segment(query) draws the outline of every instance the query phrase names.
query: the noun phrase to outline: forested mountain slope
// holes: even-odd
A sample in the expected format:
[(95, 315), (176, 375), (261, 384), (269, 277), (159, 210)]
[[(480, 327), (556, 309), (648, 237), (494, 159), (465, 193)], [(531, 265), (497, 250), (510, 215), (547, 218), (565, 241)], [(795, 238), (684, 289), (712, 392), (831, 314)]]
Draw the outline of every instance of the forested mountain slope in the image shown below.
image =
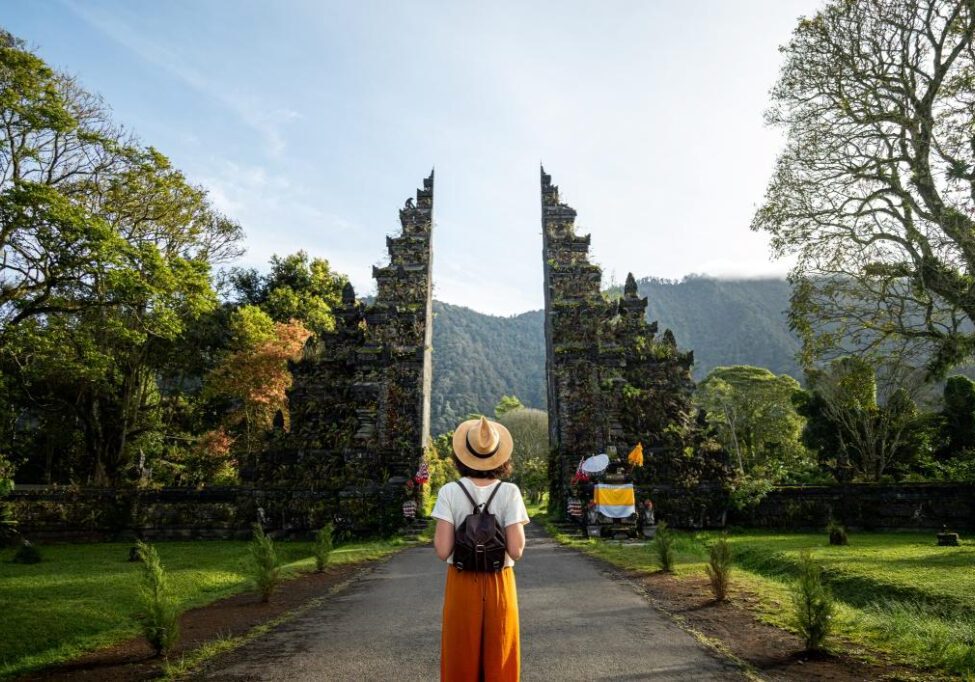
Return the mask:
[[(638, 281), (639, 294), (649, 298), (647, 319), (659, 321), (660, 331), (672, 328), (681, 347), (695, 350), (695, 378), (700, 379), (715, 366), (737, 364), (757, 365), (802, 379), (794, 357), (799, 342), (788, 329), (786, 318), (790, 288), (785, 280), (720, 280), (702, 277), (688, 277), (680, 281), (645, 278)], [(435, 301), (432, 409), (432, 433), (437, 434), (449, 429), (471, 412), (490, 414), (501, 395), (517, 395), (525, 405), (545, 409), (543, 311), (532, 311), (509, 317), (490, 316), (459, 306)]]
[(500, 317), (483, 314), (464, 307), (434, 301), (432, 420), (431, 430), (434, 435), (451, 429), (472, 411), (492, 415), (494, 406), (502, 395), (516, 395), (527, 406), (546, 409), (543, 311), (532, 311), (509, 317)]

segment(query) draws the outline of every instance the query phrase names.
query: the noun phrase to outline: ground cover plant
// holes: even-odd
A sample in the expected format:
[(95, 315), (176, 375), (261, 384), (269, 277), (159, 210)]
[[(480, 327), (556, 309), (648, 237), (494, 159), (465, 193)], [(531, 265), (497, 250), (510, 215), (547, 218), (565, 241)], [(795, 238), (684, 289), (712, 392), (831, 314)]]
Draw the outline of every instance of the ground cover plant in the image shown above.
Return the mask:
[[(141, 634), (140, 572), (143, 564), (128, 561), (131, 543), (51, 544), (43, 547), (44, 561), (33, 565), (11, 563), (15, 548), (0, 549), (0, 602), (3, 606), (3, 616), (0, 620), (0, 678), (59, 663), (85, 652)], [(247, 541), (154, 542), (165, 569), (170, 592), (181, 610), (204, 605), (228, 596), (253, 589), (251, 562)], [(398, 539), (373, 540), (337, 545), (330, 555), (329, 566), (381, 559), (407, 543)], [(312, 542), (278, 541), (276, 545), (283, 580), (316, 570)]]
[(179, 609), (170, 591), (164, 569), (154, 546), (138, 541), (137, 546), (138, 557), (142, 564), (141, 589), (140, 596), (143, 612), (140, 616), (145, 637), (158, 655), (167, 651), (175, 645), (179, 637)]
[(334, 547), (333, 537), (334, 529), (332, 523), (328, 523), (316, 533), (313, 548), (316, 565), (316, 569), (319, 573), (324, 571), (329, 561), (329, 557)]
[(255, 585), (259, 591), (263, 602), (268, 602), (280, 580), (280, 564), (274, 546), (273, 540), (265, 534), (261, 526), (255, 523), (254, 528), (254, 535), (249, 549), (253, 558), (252, 568)]
[(800, 554), (798, 578), (792, 587), (792, 595), (794, 626), (803, 639), (807, 651), (821, 651), (832, 627), (832, 621), (835, 609), (833, 598), (823, 579), (821, 566), (813, 559), (809, 550), (805, 548)]
[[(744, 595), (757, 598), (737, 602), (755, 611), (766, 622), (796, 632), (790, 591), (799, 579), (802, 551), (808, 549), (812, 558), (823, 566), (823, 576), (837, 602), (831, 638), (825, 647), (850, 649), (871, 659), (962, 676), (975, 676), (975, 541), (963, 539), (960, 547), (936, 547), (934, 532), (888, 533), (859, 532), (850, 536), (848, 546), (830, 546), (824, 533), (808, 533), (740, 530), (727, 534), (735, 565), (735, 580), (728, 591), (731, 602)], [(560, 530), (541, 514), (536, 517), (562, 543), (630, 570), (647, 573), (660, 571), (651, 542), (642, 546), (614, 541), (587, 539)], [(678, 580), (705, 577), (710, 545), (721, 536), (718, 532), (673, 531), (674, 575)]]
[(709, 549), (709, 559), (706, 569), (712, 592), (716, 601), (726, 601), (730, 584), (730, 578), (733, 567), (733, 557), (730, 544), (727, 537), (723, 535), (712, 544)]

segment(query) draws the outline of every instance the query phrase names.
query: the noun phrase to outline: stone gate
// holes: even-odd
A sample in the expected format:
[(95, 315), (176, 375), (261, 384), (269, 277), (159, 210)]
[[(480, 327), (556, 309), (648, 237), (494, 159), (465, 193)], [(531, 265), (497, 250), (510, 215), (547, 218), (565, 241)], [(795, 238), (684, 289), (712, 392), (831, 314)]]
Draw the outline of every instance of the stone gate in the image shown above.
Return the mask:
[(356, 532), (385, 531), (402, 523), (401, 505), (407, 495), (405, 484), (415, 473), (429, 439), (432, 320), (432, 224), (434, 177), (433, 172), (399, 212), (400, 234), (386, 238), (389, 265), (372, 268), (377, 285), (376, 298), (368, 304), (358, 300), (350, 283), (343, 292), (342, 303), (335, 311), (336, 324), (333, 332), (310, 338), (300, 359), (291, 365), (293, 384), (289, 392), (290, 432), (278, 431), (269, 453), (258, 467), (258, 481), (313, 491), (329, 491), (335, 494), (336, 509), (317, 509), (317, 516), (337, 518), (342, 526)]
[(551, 452), (549, 464), (550, 508), (557, 509), (568, 497), (568, 484), (581, 458), (603, 452), (624, 457), (639, 442), (643, 444), (646, 466), (635, 471), (635, 482), (651, 495), (672, 524), (692, 526), (721, 525), (724, 520), (724, 485), (729, 471), (719, 446), (695, 418), (691, 400), (694, 384), (691, 375), (693, 352), (680, 351), (669, 328), (658, 338), (658, 325), (644, 320), (648, 300), (638, 296), (634, 275), (628, 274), (621, 299), (611, 300), (601, 292), (602, 269), (588, 260), (590, 236), (575, 233), (576, 211), (560, 200), (559, 191), (542, 168), (541, 185), (547, 393)]

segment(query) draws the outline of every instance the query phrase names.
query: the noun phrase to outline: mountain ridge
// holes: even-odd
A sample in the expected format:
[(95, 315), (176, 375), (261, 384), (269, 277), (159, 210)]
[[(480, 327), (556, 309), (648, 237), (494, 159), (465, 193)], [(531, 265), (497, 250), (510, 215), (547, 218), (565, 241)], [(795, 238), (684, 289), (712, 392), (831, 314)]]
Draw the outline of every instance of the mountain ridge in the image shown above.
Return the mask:
[[(681, 348), (695, 351), (694, 377), (700, 381), (714, 366), (745, 364), (766, 367), (777, 374), (788, 374), (800, 380), (803, 376), (795, 359), (800, 342), (789, 330), (786, 316), (791, 288), (782, 278), (723, 279), (694, 275), (678, 280), (648, 277), (637, 280), (639, 296), (648, 298), (647, 319), (657, 321), (661, 332), (670, 327)], [(544, 326), (543, 310), (534, 310), (508, 316), (480, 313), (468, 307), (434, 300), (433, 343), (433, 383), (431, 399), (431, 429), (434, 435), (448, 430), (471, 413), (492, 414), (493, 408), (502, 395), (515, 395), (527, 406), (546, 409)], [(611, 287), (606, 293), (610, 296), (618, 295), (619, 287)]]

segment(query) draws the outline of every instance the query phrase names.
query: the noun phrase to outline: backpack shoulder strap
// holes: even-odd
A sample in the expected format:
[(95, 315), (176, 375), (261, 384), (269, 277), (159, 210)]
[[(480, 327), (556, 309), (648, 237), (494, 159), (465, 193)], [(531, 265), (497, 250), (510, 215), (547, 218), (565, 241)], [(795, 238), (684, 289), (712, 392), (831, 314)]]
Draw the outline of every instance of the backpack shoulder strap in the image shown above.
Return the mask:
[(462, 483), (459, 478), (456, 482), (471, 503), (476, 514), (478, 507), (478, 505), (473, 497), (467, 489)]
[(499, 481), (497, 485), (489, 497), (484, 507), (484, 511), (487, 512), (493, 499), (500, 489), (504, 484), (504, 481)]

